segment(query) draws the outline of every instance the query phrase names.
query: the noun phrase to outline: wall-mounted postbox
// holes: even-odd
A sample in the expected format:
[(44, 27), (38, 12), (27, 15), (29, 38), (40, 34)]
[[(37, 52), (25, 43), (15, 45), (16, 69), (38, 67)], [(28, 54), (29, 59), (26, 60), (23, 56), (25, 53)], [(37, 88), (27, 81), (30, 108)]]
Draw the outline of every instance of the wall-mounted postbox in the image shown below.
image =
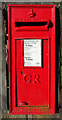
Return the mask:
[(8, 30), (9, 38), (8, 36), (9, 42), (9, 113), (12, 114), (54, 114), (55, 112), (55, 5), (8, 5)]

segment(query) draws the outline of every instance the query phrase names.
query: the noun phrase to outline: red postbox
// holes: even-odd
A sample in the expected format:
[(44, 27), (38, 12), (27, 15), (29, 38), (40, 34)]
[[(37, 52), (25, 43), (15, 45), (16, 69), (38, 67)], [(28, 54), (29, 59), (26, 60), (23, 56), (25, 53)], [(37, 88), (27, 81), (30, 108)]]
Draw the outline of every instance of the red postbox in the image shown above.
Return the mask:
[(8, 5), (8, 30), (9, 38), (8, 36), (9, 42), (9, 113), (12, 114), (54, 114), (55, 112), (55, 5)]

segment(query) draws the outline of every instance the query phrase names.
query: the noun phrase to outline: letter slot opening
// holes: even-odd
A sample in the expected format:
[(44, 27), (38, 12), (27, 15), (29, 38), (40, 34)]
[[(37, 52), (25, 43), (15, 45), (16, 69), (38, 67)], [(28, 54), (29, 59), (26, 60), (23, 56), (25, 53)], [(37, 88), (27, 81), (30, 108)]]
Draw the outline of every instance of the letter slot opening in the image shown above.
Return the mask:
[(47, 22), (15, 22), (15, 27), (19, 27), (28, 26), (43, 26), (47, 25)]
[(42, 22), (15, 22), (15, 27), (17, 31), (20, 30), (48, 30), (48, 21), (44, 21)]

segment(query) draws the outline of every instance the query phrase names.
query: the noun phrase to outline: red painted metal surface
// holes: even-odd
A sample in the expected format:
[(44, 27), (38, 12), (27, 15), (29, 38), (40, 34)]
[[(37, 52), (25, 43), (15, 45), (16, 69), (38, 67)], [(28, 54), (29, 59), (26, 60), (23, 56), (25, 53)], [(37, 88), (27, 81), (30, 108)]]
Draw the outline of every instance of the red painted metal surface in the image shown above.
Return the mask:
[[(9, 55), (9, 113), (12, 114), (55, 114), (55, 5), (8, 5), (8, 37), (9, 43), (8, 47)], [(24, 39), (27, 40), (38, 40), (39, 38), (41, 48), (40, 55), (41, 61), (40, 66), (24, 66)], [(35, 58), (37, 59), (35, 55), (34, 53)], [(35, 64), (35, 61), (34, 62)]]

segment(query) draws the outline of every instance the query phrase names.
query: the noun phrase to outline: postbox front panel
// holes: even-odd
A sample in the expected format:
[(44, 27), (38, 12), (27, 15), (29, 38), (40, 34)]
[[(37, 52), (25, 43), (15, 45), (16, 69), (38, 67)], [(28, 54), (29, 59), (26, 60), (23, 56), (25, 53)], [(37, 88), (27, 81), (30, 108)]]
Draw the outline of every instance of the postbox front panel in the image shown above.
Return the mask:
[(54, 114), (55, 112), (55, 6), (53, 5), (8, 5), (8, 20), (9, 46), (9, 110), (10, 114)]
[[(48, 48), (49, 40), (39, 40), (40, 44), (40, 47), (35, 44), (38, 44), (38, 39), (36, 40), (35, 38), (34, 43), (33, 41), (34, 40), (30, 40), (29, 42), (29, 40), (23, 41), (25, 40), (16, 40), (16, 70), (17, 74), (16, 72), (17, 76), (17, 94), (18, 102), (18, 106), (20, 106), (20, 105), (23, 101), (27, 104), (30, 105), (34, 105), (32, 106), (36, 105), (47, 106), (48, 102), (48, 85), (47, 83), (49, 82), (48, 77), (49, 76), (48, 73), (48, 64), (49, 66), (48, 61), (49, 57), (48, 53), (49, 55), (48, 51), (49, 52)], [(32, 52), (33, 48), (34, 46), (34, 50), (37, 46), (37, 50), (39, 49), (39, 51), (33, 51)], [(23, 48), (24, 46), (25, 50), (24, 54), (26, 54), (24, 59), (23, 53), (24, 49)], [(24, 45), (23, 44), (29, 45), (29, 48)], [(43, 53), (44, 53), (41, 57), (42, 52), (42, 48), (43, 47)], [(37, 66), (32, 66), (32, 64), (35, 65)], [(35, 56), (36, 54), (37, 53), (38, 56)], [(42, 56), (43, 58), (43, 63), (42, 60)], [(42, 46), (42, 42), (43, 42), (43, 46)], [(40, 56), (39, 53), (36, 52), (39, 52), (40, 52)], [(23, 62), (27, 62), (25, 63), (23, 64)], [(32, 41), (33, 43), (32, 43), (30, 42)], [(27, 50), (25, 49), (29, 49), (29, 50)], [(35, 60), (34, 61), (34, 62), (31, 61)], [(22, 47), (22, 52), (21, 50)], [(32, 50), (30, 49), (32, 48)], [(28, 51), (30, 50), (32, 51)], [(22, 59), (21, 57), (22, 55)], [(33, 47), (32, 46), (33, 44)], [(38, 60), (37, 58), (38, 57)], [(24, 65), (25, 64), (25, 67)], [(39, 66), (40, 65), (42, 66)]]

